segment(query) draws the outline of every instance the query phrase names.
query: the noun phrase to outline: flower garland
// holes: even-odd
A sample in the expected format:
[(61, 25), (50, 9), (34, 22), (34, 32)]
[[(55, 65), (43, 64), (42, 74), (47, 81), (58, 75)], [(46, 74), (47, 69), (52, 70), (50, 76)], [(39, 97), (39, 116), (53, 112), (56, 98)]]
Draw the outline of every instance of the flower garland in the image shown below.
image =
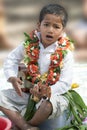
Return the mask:
[[(34, 31), (29, 35), (25, 33), (26, 39), (24, 44), (25, 50), (26, 56), (25, 54), (24, 62), (25, 62), (27, 66), (26, 79), (35, 84), (41, 82), (46, 84), (46, 86), (49, 86), (54, 84), (59, 80), (61, 69), (63, 65), (63, 60), (68, 51), (68, 49), (71, 49), (72, 42), (66, 37), (62, 37), (58, 39), (58, 46), (56, 50), (52, 55), (51, 53), (50, 60), (51, 60), (48, 71), (42, 75), (40, 73), (38, 62), (40, 50), (39, 44), (39, 40), (36, 34), (36, 30)], [(30, 120), (33, 116), (36, 110), (35, 106), (36, 104), (40, 99), (34, 95), (30, 94), (32, 95), (29, 98), (29, 99), (26, 111), (24, 115), (25, 120)], [(31, 97), (34, 96), (34, 98)]]
[(49, 66), (48, 72), (47, 72), (42, 75), (40, 74), (38, 62), (40, 49), (39, 44), (39, 40), (36, 34), (36, 30), (35, 30), (29, 35), (25, 33), (26, 39), (24, 44), (25, 50), (26, 56), (25, 54), (24, 62), (26, 63), (27, 67), (27, 75), (26, 73), (27, 80), (28, 80), (35, 84), (36, 83), (40, 82), (41, 80), (41, 82), (46, 84), (47, 85), (52, 85), (54, 84), (59, 80), (60, 74), (61, 69), (63, 65), (63, 60), (68, 51), (69, 48), (71, 44), (71, 41), (67, 38), (69, 37), (60, 37), (58, 40), (58, 47), (54, 53), (52, 54), (51, 54), (50, 58), (51, 62)]

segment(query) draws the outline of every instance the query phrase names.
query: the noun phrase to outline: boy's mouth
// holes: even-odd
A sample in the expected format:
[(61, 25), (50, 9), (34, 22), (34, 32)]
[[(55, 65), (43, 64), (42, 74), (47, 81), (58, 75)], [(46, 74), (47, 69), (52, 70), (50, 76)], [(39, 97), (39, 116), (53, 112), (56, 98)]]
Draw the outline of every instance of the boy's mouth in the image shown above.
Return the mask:
[(52, 38), (54, 37), (50, 35), (46, 35), (46, 38), (50, 40), (54, 39)]

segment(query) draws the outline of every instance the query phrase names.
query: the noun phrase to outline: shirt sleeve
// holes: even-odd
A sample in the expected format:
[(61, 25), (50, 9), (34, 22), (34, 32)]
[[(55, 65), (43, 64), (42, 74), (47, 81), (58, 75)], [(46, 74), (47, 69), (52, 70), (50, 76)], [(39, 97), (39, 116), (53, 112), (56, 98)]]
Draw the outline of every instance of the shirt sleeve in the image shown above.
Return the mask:
[(59, 95), (64, 93), (68, 91), (70, 88), (72, 83), (73, 75), (73, 64), (74, 62), (73, 57), (73, 53), (69, 51), (67, 55), (65, 56), (64, 60), (63, 69), (62, 67), (60, 76), (59, 81), (55, 82), (57, 83), (51, 86), (51, 95), (55, 94), (56, 93)]
[(10, 52), (6, 59), (5, 58), (4, 67), (4, 72), (7, 80), (11, 77), (15, 77), (16, 76), (17, 77), (18, 70), (18, 66), (21, 60), (22, 61), (24, 57), (24, 50), (23, 41), (17, 48)]

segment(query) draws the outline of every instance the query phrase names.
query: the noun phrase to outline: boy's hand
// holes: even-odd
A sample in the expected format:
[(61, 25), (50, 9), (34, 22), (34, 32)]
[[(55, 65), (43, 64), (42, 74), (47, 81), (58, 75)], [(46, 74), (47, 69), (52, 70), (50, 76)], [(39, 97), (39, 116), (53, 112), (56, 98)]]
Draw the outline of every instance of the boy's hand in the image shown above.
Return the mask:
[(36, 85), (32, 88), (30, 88), (30, 93), (31, 93), (33, 97), (37, 97), (39, 101), (41, 98), (41, 92), (39, 91), (39, 87), (40, 86)]
[(15, 89), (15, 90), (19, 96), (22, 96), (22, 91), (20, 85), (22, 85), (22, 82), (19, 78), (15, 77), (11, 77), (7, 80), (11, 83), (12, 83), (12, 84)]
[(40, 82), (38, 83), (40, 94), (41, 92), (41, 98), (47, 98), (47, 96), (49, 100), (51, 96), (51, 88), (45, 84), (43, 84)]
[(49, 99), (51, 95), (51, 88), (50, 87), (45, 85), (46, 84), (42, 84), (40, 81), (40, 84), (39, 82), (37, 86), (36, 84), (33, 88), (30, 89), (30, 93), (34, 96), (39, 98), (39, 99), (48, 97)]

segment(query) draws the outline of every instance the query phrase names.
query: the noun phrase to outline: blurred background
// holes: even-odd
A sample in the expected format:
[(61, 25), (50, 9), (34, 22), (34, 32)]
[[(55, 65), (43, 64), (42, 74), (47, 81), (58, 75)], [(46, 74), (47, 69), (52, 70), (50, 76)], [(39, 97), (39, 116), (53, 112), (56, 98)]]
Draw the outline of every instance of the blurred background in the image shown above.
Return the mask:
[(82, 0), (0, 0), (0, 63), (3, 63), (3, 61), (9, 52), (10, 51), (14, 48), (18, 46), (24, 39), (24, 32), (29, 32), (37, 27), (37, 25), (39, 14), (40, 11), (43, 6), (52, 3), (57, 3), (63, 5), (66, 9), (69, 15), (69, 20), (67, 26), (66, 31), (70, 36), (72, 28), (74, 24), (72, 23), (75, 23), (81, 19), (82, 19)]
[(0, 0), (0, 70), (0, 80), (2, 85), (0, 85), (0, 90), (2, 87), (2, 89), (6, 87), (6, 83), (7, 83), (2, 69), (3, 63), (5, 59), (9, 52), (20, 44), (24, 39), (24, 32), (29, 32), (37, 27), (37, 25), (39, 14), (40, 11), (43, 6), (52, 3), (57, 3), (63, 5), (66, 9), (69, 15), (69, 20), (67, 26), (65, 30), (66, 32), (70, 37), (72, 39), (75, 41), (75, 45), (74, 56), (75, 60), (74, 69), (73, 82), (74, 82), (78, 83), (80, 87), (79, 88), (77, 91), (80, 93), (87, 105), (87, 0)]

